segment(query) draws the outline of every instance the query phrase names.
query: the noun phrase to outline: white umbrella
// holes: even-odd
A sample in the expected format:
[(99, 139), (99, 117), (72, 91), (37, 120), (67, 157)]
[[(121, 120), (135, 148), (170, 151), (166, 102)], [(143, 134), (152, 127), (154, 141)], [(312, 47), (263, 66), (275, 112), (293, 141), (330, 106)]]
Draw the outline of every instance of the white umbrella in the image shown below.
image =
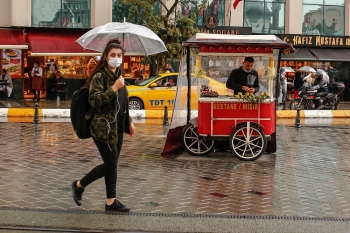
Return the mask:
[(283, 73), (283, 71), (286, 72), (295, 72), (295, 70), (290, 67), (281, 67), (280, 69)]
[(316, 70), (313, 68), (309, 66), (304, 66), (302, 67), (301, 67), (297, 70), (301, 71), (313, 73), (316, 73)]
[(117, 38), (121, 41), (124, 48), (126, 52), (125, 55), (144, 56), (160, 53), (167, 51), (164, 43), (153, 31), (146, 27), (126, 22), (121, 23), (117, 22), (112, 22), (104, 25), (99, 26), (90, 30), (76, 40), (84, 49), (88, 49), (100, 52), (103, 52), (106, 46), (107, 42), (111, 39)]

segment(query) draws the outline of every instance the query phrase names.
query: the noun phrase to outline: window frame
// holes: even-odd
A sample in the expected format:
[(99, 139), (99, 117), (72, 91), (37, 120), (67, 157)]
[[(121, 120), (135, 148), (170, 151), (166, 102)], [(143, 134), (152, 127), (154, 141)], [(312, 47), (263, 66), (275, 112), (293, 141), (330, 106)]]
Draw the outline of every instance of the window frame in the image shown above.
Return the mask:
[[(247, 22), (247, 6), (251, 4), (248, 3), (262, 3), (263, 5), (263, 13), (262, 11), (263, 17), (263, 25), (261, 30), (259, 31), (254, 31), (254, 27), (252, 27), (252, 33), (255, 34), (283, 34), (285, 33), (286, 23), (286, 0), (281, 0), (281, 2), (275, 2), (272, 0), (245, 0), (244, 3), (243, 22), (243, 26), (246, 27), (250, 27)], [(273, 13), (271, 10), (270, 14), (271, 14), (268, 27), (268, 31), (265, 30), (267, 20), (266, 19), (266, 14), (267, 14), (269, 10), (268, 8), (268, 4), (271, 4), (271, 8), (272, 10), (274, 6), (278, 4), (280, 4), (283, 6), (280, 6), (280, 11), (284, 10), (283, 11), (282, 13), (279, 13), (278, 17), (282, 16), (284, 17), (283, 22), (283, 26), (280, 27), (277, 22), (277, 27), (273, 29)]]
[[(344, 36), (345, 34), (345, 0), (343, 0), (343, 4), (326, 4), (326, 0), (320, 0), (318, 1), (323, 3), (308, 3), (307, 4), (308, 0), (303, 0), (302, 3), (302, 34), (304, 35), (317, 35), (334, 36), (334, 34), (340, 31), (344, 32), (336, 36)], [(342, 13), (343, 17), (342, 19), (341, 17), (342, 23), (342, 28), (332, 33), (333, 34), (326, 33), (326, 29), (325, 26), (327, 26), (325, 22), (326, 18), (326, 8), (328, 8), (329, 7), (336, 7), (336, 9), (341, 9), (340, 13)], [(310, 20), (306, 20), (306, 18), (307, 14), (311, 11), (317, 11), (320, 7), (321, 9), (321, 22), (319, 23), (322, 28), (321, 32), (315, 27), (317, 26), (312, 27), (315, 29), (310, 30), (306, 30), (307, 26), (306, 24), (310, 24), (311, 18)], [(312, 10), (308, 10), (306, 13), (305, 7), (310, 7), (312, 6), (316, 6), (316, 8)], [(317, 32), (314, 30), (318, 30), (320, 32), (316, 34), (315, 33)], [(315, 31), (312, 34), (312, 30)], [(334, 18), (333, 21), (335, 20)]]

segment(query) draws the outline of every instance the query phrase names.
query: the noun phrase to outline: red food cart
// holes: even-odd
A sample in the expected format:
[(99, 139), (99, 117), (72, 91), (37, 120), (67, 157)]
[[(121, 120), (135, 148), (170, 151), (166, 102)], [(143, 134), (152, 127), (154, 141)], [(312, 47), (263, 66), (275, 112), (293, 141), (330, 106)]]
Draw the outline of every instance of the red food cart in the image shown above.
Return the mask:
[[(219, 35), (199, 33), (183, 43), (183, 57), (181, 61), (177, 86), (177, 94), (170, 127), (162, 155), (166, 155), (172, 152), (185, 150), (192, 155), (208, 155), (218, 144), (221, 148), (223, 144), (218, 142), (226, 142), (232, 154), (241, 160), (256, 160), (266, 152), (276, 152), (276, 95), (279, 91), (278, 77), (279, 63), (281, 53), (289, 54), (293, 52), (292, 45), (285, 42), (273, 35)], [(259, 74), (260, 92), (253, 96), (234, 93), (226, 88), (226, 81), (232, 69), (241, 67), (244, 57), (255, 57), (255, 69)]]

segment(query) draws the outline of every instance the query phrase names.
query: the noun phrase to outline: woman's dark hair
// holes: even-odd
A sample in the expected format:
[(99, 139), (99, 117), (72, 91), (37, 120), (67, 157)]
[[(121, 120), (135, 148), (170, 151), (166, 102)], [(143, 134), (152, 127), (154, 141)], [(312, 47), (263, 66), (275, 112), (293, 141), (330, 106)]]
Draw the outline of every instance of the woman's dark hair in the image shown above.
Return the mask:
[[(85, 86), (87, 86), (90, 82), (91, 79), (97, 71), (103, 69), (103, 67), (108, 66), (107, 60), (106, 59), (108, 55), (108, 54), (113, 48), (122, 50), (122, 54), (124, 55), (125, 51), (123, 47), (121, 45), (121, 41), (118, 39), (112, 39), (110, 40), (109, 40), (102, 54), (98, 63), (87, 79), (84, 85)], [(121, 74), (123, 73), (121, 69), (123, 68), (119, 67), (118, 71), (120, 72), (117, 72)]]
[(2, 69), (3, 73), (7, 73), (7, 70), (6, 69)]
[(108, 54), (113, 48), (117, 49), (121, 49), (124, 56), (125, 51), (123, 47), (121, 45), (121, 41), (118, 39), (111, 39), (107, 44), (98, 63), (96, 67), (92, 73), (92, 75), (97, 71), (108, 65), (106, 58), (107, 58)]

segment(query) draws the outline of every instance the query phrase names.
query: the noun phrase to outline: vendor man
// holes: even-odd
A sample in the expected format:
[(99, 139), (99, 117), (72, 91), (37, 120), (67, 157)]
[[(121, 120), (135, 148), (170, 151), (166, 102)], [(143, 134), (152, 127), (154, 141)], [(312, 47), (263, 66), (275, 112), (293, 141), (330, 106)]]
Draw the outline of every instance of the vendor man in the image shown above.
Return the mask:
[(254, 57), (245, 57), (243, 64), (241, 67), (233, 70), (232, 71), (226, 83), (226, 87), (233, 90), (235, 95), (239, 93), (237, 92), (241, 92), (244, 94), (247, 92), (251, 92), (255, 93), (258, 92), (259, 88), (259, 82), (258, 75), (257, 71), (253, 70), (254, 61)]

